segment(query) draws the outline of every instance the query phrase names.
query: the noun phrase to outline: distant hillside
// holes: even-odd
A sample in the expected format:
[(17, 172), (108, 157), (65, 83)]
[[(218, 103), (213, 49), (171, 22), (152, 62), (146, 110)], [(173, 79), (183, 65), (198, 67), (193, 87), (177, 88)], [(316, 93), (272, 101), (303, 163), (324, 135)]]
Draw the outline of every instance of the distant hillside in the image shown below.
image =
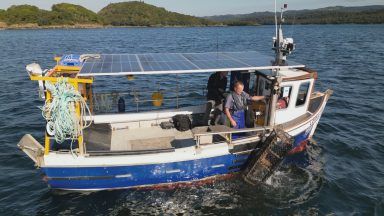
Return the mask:
[(81, 6), (70, 4), (63, 3), (61, 4), (52, 5), (52, 11), (42, 10), (35, 6), (28, 5), (24, 5), (12, 6), (5, 11), (0, 11), (0, 20), (10, 25), (15, 25), (32, 24), (39, 26), (62, 25), (89, 24), (101, 24), (102, 22), (101, 18), (95, 13)]
[(203, 18), (199, 18), (168, 11), (162, 8), (140, 2), (134, 1), (132, 2), (126, 2), (110, 4), (104, 8), (98, 13), (93, 12), (81, 6), (67, 3), (56, 4), (52, 6), (51, 11), (43, 10), (31, 5), (22, 5), (12, 6), (6, 10), (0, 10), (0, 28), (28, 28), (61, 27), (59, 26), (68, 27), (74, 26), (77, 27), (89, 27), (116, 26), (204, 26), (217, 24), (216, 22), (207, 20)]
[[(257, 25), (274, 24), (274, 14), (271, 12), (257, 12), (249, 14), (214, 16), (201, 18), (168, 11), (163, 8), (136, 1), (113, 3), (105, 7), (97, 13), (78, 5), (63, 3), (53, 5), (50, 11), (39, 9), (38, 7), (30, 5), (22, 5), (12, 6), (5, 10), (0, 10), (0, 28), (54, 28), (71, 27), (82, 28), (110, 26), (200, 26), (223, 25)], [(377, 6), (353, 7), (333, 7), (311, 10), (292, 10), (285, 13), (287, 24), (331, 24), (354, 23), (364, 24), (371, 23), (384, 23), (384, 5), (375, 5)]]
[(101, 10), (98, 15), (104, 19), (104, 24), (116, 26), (202, 26), (211, 25), (215, 23), (213, 21), (209, 21), (205, 19), (181, 14), (173, 12), (170, 12), (163, 8), (158, 7), (141, 2), (134, 1), (132, 2), (126, 2), (116, 3), (110, 4)]
[[(289, 24), (345, 24), (349, 23), (364, 24), (375, 24), (384, 23), (384, 5), (373, 5), (375, 6), (351, 7), (343, 7), (339, 6), (310, 10), (290, 10), (285, 12), (286, 23)], [(213, 21), (222, 22), (228, 25), (241, 25), (260, 24), (267, 25), (274, 24), (274, 12), (256, 12), (250, 14), (228, 15), (205, 17), (206, 18)]]

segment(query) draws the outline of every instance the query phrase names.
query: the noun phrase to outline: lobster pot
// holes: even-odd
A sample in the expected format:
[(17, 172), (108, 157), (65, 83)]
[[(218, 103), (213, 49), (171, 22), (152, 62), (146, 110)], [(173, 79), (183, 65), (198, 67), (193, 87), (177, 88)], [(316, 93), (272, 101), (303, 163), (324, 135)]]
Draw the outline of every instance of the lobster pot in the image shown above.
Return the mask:
[(243, 179), (248, 183), (254, 185), (259, 184), (266, 181), (273, 173), (276, 170), (293, 146), (293, 138), (288, 134), (282, 130), (273, 130), (263, 143), (261, 150), (257, 156), (253, 157), (246, 168), (243, 173)]

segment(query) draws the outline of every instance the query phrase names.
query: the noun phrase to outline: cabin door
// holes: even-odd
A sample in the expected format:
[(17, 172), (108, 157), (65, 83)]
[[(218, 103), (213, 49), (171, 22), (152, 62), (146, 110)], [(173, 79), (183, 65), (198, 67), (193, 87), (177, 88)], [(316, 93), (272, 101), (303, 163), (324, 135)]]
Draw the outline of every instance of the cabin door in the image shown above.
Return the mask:
[[(271, 80), (264, 76), (259, 74), (258, 73), (255, 80), (254, 91), (254, 95), (263, 96), (271, 96), (272, 92), (272, 80)], [(255, 107), (257, 108), (256, 112), (257, 114), (256, 117), (256, 125), (259, 126), (266, 126), (268, 123), (270, 111), (270, 104), (263, 101), (258, 101), (260, 102), (255, 103), (260, 105)]]

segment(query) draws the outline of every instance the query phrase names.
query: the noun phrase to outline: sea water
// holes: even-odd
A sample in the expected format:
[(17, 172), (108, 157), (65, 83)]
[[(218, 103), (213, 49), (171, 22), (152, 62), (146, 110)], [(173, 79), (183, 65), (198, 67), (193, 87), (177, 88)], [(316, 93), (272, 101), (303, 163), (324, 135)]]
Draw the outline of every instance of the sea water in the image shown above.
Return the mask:
[[(262, 215), (297, 214), (302, 215), (333, 214), (340, 215), (353, 213), (365, 215), (384, 215), (384, 78), (384, 25), (304, 25), (285, 27), (285, 36), (294, 37), (297, 50), (288, 58), (319, 71), (317, 89), (324, 90), (331, 87), (334, 91), (321, 119), (313, 141), (305, 154), (305, 162), (300, 166), (286, 166), (279, 169), (262, 187), (249, 186), (239, 178), (221, 181), (201, 186), (169, 190), (127, 190), (78, 193), (63, 192), (50, 190), (42, 179), (40, 172), (34, 168), (32, 161), (15, 146), (23, 134), (30, 133), (41, 142), (44, 134), (44, 121), (38, 107), (43, 103), (38, 99), (37, 82), (30, 82), (24, 68), (26, 64), (37, 62), (45, 68), (52, 67), (54, 55), (73, 53), (136, 53), (246, 51), (255, 50), (272, 55), (272, 37), (275, 30), (273, 26), (244, 27), (170, 28), (124, 28), (77, 30), (10, 30), (0, 31), (0, 210), (0, 215), (104, 215), (155, 214)], [(162, 87), (171, 89), (178, 85), (184, 88), (204, 89), (209, 74), (178, 76), (138, 77), (134, 80), (95, 78), (95, 92), (122, 90), (150, 89), (160, 83)], [(203, 90), (181, 92), (186, 96), (203, 96)]]

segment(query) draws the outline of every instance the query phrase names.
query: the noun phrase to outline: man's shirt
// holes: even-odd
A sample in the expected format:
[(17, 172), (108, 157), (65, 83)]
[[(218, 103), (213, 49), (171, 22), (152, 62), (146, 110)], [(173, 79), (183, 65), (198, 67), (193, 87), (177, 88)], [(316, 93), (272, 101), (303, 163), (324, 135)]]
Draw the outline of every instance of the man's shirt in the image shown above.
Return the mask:
[(252, 99), (251, 98), (250, 95), (243, 91), (240, 95), (234, 92), (233, 92), (227, 96), (225, 106), (225, 108), (227, 108), (232, 111), (236, 111), (243, 110), (245, 109), (247, 105), (247, 101)]

